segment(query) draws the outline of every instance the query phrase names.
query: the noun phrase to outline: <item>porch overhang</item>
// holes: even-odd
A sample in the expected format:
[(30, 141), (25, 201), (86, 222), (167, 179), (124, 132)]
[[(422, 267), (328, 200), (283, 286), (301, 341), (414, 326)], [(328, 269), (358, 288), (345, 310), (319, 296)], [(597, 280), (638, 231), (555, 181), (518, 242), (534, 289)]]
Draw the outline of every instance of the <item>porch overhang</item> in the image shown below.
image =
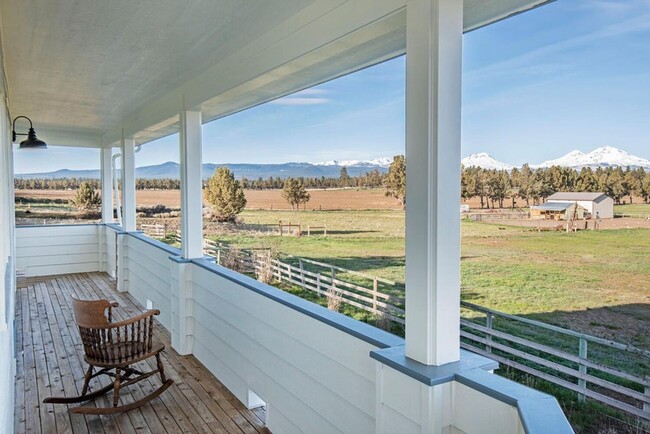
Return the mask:
[[(201, 1), (190, 7), (179, 1), (105, 3), (37, 0), (7, 0), (0, 5), (3, 49), (11, 115), (29, 114), (47, 143), (69, 146), (106, 147), (117, 146), (123, 137), (134, 138), (139, 145), (179, 131), (178, 113), (182, 110), (201, 110), (205, 122), (228, 115), (404, 53), (406, 40), (406, 0), (295, 0), (251, 5), (245, 2)], [(544, 0), (464, 0), (464, 31), (470, 31), (548, 2)]]

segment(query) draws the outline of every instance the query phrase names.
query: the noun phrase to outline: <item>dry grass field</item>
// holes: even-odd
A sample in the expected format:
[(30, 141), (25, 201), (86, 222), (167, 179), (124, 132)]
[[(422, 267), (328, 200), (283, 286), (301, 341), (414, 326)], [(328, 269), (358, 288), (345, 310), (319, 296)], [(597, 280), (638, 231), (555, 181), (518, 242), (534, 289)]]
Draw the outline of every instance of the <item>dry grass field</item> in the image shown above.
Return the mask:
[[(311, 199), (305, 208), (309, 210), (356, 210), (371, 209), (400, 210), (399, 204), (395, 199), (385, 196), (383, 190), (353, 189), (330, 189), (328, 190), (310, 190)], [(246, 190), (245, 192), (248, 203), (247, 209), (284, 210), (291, 210), (290, 206), (282, 197), (281, 190)], [(137, 190), (136, 195), (136, 203), (140, 206), (148, 206), (163, 204), (171, 208), (180, 208), (180, 190)], [(44, 199), (63, 199), (67, 200), (73, 197), (75, 190), (16, 190), (16, 197)]]

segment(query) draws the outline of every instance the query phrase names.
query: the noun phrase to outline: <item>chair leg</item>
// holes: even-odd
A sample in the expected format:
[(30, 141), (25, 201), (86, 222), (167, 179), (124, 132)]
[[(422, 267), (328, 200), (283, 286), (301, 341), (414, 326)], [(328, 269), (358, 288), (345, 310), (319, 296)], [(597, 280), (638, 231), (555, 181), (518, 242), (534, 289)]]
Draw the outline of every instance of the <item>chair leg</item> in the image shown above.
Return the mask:
[(86, 372), (84, 379), (84, 383), (81, 396), (85, 396), (88, 390), (89, 384), (89, 382), (92, 377), (93, 370), (93, 366), (89, 365), (88, 369)]
[(119, 394), (121, 382), (121, 372), (120, 368), (116, 368), (116, 374), (114, 382), (113, 405), (115, 407), (117, 407), (119, 399)]
[(160, 355), (160, 353), (158, 353), (157, 355), (156, 353), (157, 367), (158, 368), (161, 378), (161, 380), (164, 384), (166, 381), (166, 377), (164, 371), (164, 367), (161, 360)]

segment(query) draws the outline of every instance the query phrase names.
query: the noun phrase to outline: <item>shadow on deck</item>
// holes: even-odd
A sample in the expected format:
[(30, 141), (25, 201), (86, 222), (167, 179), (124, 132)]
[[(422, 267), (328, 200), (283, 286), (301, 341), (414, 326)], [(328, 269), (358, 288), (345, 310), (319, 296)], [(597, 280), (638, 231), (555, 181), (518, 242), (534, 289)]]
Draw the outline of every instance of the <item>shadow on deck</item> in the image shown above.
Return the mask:
[[(17, 364), (15, 412), (15, 432), (51, 433), (173, 433), (270, 433), (264, 426), (266, 413), (263, 408), (249, 410), (240, 402), (199, 362), (192, 356), (181, 356), (171, 348), (169, 333), (157, 322), (153, 335), (167, 347), (162, 356), (167, 374), (175, 383), (159, 397), (140, 408), (118, 415), (96, 416), (70, 414), (66, 405), (41, 404), (43, 399), (52, 395), (76, 396), (80, 394), (86, 365), (83, 359), (83, 349), (73, 317), (69, 294), (84, 299), (107, 299), (118, 302), (120, 306), (113, 311), (116, 322), (144, 309), (128, 294), (115, 291), (113, 281), (104, 273), (83, 273), (66, 275), (19, 279), (16, 306), (16, 342)], [(124, 404), (141, 398), (161, 385), (159, 377), (155, 375), (148, 380), (129, 386), (122, 391), (121, 399)], [(95, 400), (97, 405), (107, 407), (112, 393)], [(155, 359), (139, 363), (144, 370), (155, 369)], [(90, 383), (96, 388), (107, 384), (105, 379), (97, 378)]]

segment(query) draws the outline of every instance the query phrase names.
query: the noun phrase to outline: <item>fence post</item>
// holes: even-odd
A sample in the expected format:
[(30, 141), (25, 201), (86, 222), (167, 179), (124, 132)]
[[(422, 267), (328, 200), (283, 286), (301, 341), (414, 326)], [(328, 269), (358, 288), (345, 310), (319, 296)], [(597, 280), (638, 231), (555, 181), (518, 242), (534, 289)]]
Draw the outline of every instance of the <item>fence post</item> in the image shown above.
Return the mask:
[[(579, 357), (587, 360), (588, 354), (588, 344), (585, 338), (581, 337), (579, 343)], [(579, 379), (578, 384), (581, 389), (586, 389), (588, 383), (583, 379)], [(587, 374), (587, 368), (585, 364), (580, 363), (579, 368), (579, 372), (583, 374)], [(581, 393), (578, 396), (578, 400), (581, 402), (585, 402), (586, 396)]]
[(378, 289), (378, 283), (377, 278), (373, 278), (373, 313), (376, 314), (378, 313), (377, 301)]
[(324, 235), (326, 238), (327, 234), (327, 228), (325, 224), (324, 226)]
[(304, 274), (303, 263), (302, 259), (299, 259), (299, 264), (301, 281), (303, 286), (305, 285), (305, 279)]
[[(486, 312), (486, 326), (490, 332), (493, 330), (493, 317), (492, 312)], [(491, 334), (487, 334), (486, 338), (487, 342), (486, 347), (486, 352), (488, 353), (492, 353), (492, 348), (491, 344), (492, 340), (492, 336)]]
[(334, 281), (336, 278), (336, 272), (334, 268), (332, 266), (331, 269), (331, 279), (332, 279), (331, 283), (331, 287), (334, 289), (336, 289), (336, 285)]
[(280, 219), (279, 224), (279, 234), (281, 238), (283, 234), (282, 224), (282, 222)]
[[(643, 393), (649, 398), (650, 398), (650, 386), (645, 386), (645, 389), (643, 389)], [(650, 413), (650, 404), (649, 404), (646, 402), (644, 402), (643, 405), (643, 411), (648, 411), (646, 412)], [(646, 381), (650, 380), (650, 377), (648, 376), (645, 377)]]
[(316, 279), (317, 293), (319, 298), (323, 296), (321, 292), (321, 274), (317, 272)]

